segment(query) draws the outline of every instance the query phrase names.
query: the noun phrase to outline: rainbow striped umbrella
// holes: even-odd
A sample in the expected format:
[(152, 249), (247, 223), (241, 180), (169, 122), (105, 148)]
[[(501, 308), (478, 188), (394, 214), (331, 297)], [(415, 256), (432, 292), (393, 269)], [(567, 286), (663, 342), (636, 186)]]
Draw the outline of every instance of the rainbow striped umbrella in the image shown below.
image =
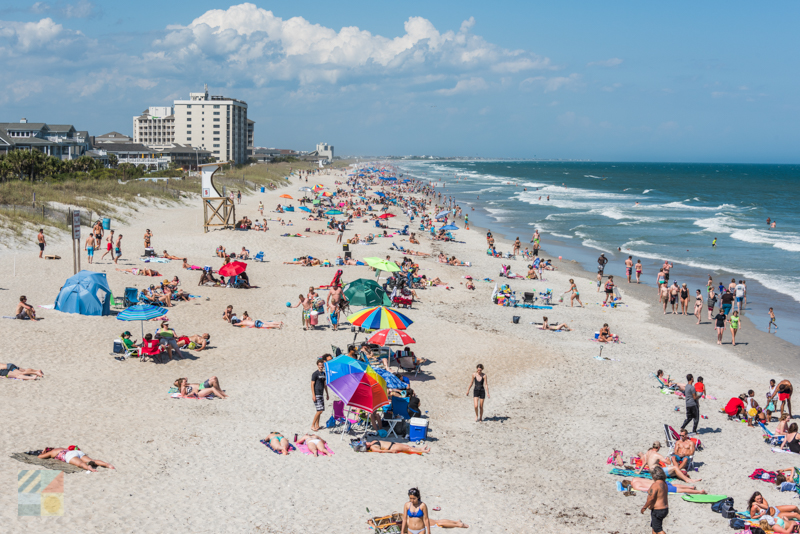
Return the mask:
[(387, 395), (385, 380), (367, 363), (343, 355), (325, 363), (327, 385), (346, 405), (372, 413), (378, 408), (390, 404)]
[(398, 330), (404, 330), (414, 322), (404, 315), (393, 309), (382, 306), (378, 306), (359, 311), (347, 317), (347, 321), (352, 325), (374, 330), (392, 328)]

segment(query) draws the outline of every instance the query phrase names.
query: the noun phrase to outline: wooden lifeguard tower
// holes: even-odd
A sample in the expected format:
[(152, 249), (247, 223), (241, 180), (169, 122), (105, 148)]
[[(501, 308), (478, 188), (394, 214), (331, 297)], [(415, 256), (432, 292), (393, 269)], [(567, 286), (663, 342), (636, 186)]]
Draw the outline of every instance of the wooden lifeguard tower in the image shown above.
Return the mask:
[(234, 228), (235, 224), (235, 207), (234, 203), (230, 198), (222, 196), (213, 184), (213, 176), (217, 170), (221, 167), (221, 164), (213, 163), (199, 166), (201, 170), (201, 178), (202, 196), (204, 211), (204, 232), (208, 232), (210, 228), (217, 227), (224, 228)]

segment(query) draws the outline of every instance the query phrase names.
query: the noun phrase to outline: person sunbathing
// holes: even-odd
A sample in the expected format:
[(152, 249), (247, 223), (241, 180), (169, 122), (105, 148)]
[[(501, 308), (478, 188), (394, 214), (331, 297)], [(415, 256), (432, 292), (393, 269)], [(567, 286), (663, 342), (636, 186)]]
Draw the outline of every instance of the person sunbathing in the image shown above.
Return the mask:
[(800, 519), (800, 507), (793, 505), (787, 505), (772, 507), (769, 504), (760, 492), (755, 491), (748, 502), (747, 509), (750, 513), (751, 519), (755, 520), (765, 516), (769, 516), (776, 519), (776, 523), (778, 518), (795, 520)]
[(347, 265), (364, 265), (364, 263), (354, 259), (350, 258), (351, 259), (344, 260), (344, 264)]
[(408, 249), (407, 249), (403, 251), (404, 253), (410, 255), (426, 257), (430, 256), (430, 254), (425, 253)]
[(426, 446), (418, 447), (400, 443), (377, 440), (373, 441), (366, 442), (366, 447), (368, 452), (391, 453), (404, 453), (408, 452), (413, 453), (430, 453), (430, 447)]
[(216, 256), (222, 258), (226, 257), (227, 255), (224, 247), (220, 245), (216, 250)]
[(789, 418), (788, 414), (781, 415), (776, 428), (773, 434), (780, 435), (784, 435), (788, 433), (788, 426), (791, 422)]
[(614, 342), (614, 336), (610, 332), (608, 324), (604, 322), (603, 328), (602, 326), (599, 332), (598, 342)]
[(183, 258), (182, 268), (188, 270), (202, 270), (203, 268), (199, 266), (193, 265), (188, 264), (187, 259), (188, 258)]
[(198, 283), (198, 286), (204, 285), (210, 283), (217, 286), (221, 284), (221, 281), (215, 278), (210, 270), (204, 270)]
[(470, 290), (475, 290), (475, 287), (473, 281), (470, 279), (468, 279), (466, 286), (467, 289)]
[(538, 279), (538, 276), (535, 268), (531, 265), (528, 270), (527, 277), (528, 279), (532, 279), (534, 280)]
[(440, 252), (437, 258), (438, 262), (441, 263), (448, 263), (447, 257), (445, 256), (443, 252)]
[(163, 255), (162, 257), (169, 260), (181, 260), (185, 258), (178, 257), (173, 255), (171, 255), (165, 250), (163, 251)]
[(306, 266), (310, 265), (310, 260), (309, 262), (308, 256), (303, 256), (299, 258), (298, 258), (293, 261), (286, 261), (282, 263), (285, 264), (293, 264), (293, 265), (297, 264), (301, 265)]
[(539, 329), (546, 330), (557, 331), (559, 330), (570, 331), (572, 330), (566, 323), (562, 324), (557, 323), (551, 326), (549, 323), (548, 317), (543, 317), (543, 322)]
[(191, 350), (201, 351), (206, 348), (207, 345), (210, 340), (210, 336), (207, 332), (201, 335), (184, 336), (177, 338), (177, 344), (179, 348), (185, 348)]
[(117, 271), (122, 272), (129, 273), (134, 275), (149, 276), (162, 276), (159, 272), (155, 270), (147, 268), (142, 268), (122, 269), (116, 268)]
[(93, 459), (84, 453), (76, 446), (71, 446), (67, 448), (47, 448), (37, 457), (43, 459), (54, 458), (63, 462), (74, 465), (88, 471), (98, 472), (93, 466), (105, 467), (111, 469), (116, 469), (113, 465), (103, 461)]
[(35, 380), (44, 377), (43, 371), (29, 368), (21, 368), (11, 363), (7, 363), (4, 368), (0, 367), (0, 377), (5, 377), (23, 380)]
[[(653, 485), (654, 481), (647, 479), (635, 478), (631, 480), (623, 480), (621, 483), (622, 487), (628, 490), (632, 490), (645, 492), (649, 491), (650, 487)], [(688, 485), (678, 484), (674, 485), (667, 483), (667, 489), (669, 493), (702, 494), (707, 494), (707, 490), (700, 490)]]
[(289, 440), (285, 437), (279, 432), (272, 432), (263, 440), (266, 441), (274, 451), (278, 452), (283, 455), (288, 455), (290, 445)]
[(773, 532), (779, 534), (790, 534), (797, 531), (795, 528), (798, 523), (790, 520), (786, 520), (782, 518), (777, 518), (773, 520), (773, 524), (770, 524), (770, 521), (766, 519), (759, 520), (759, 527), (766, 533)]
[(679, 389), (680, 391), (684, 391), (685, 385), (687, 384), (672, 382), (669, 376), (664, 376), (664, 371), (659, 369), (657, 372), (657, 377), (666, 387), (675, 388)]
[(673, 464), (679, 469), (688, 469), (688, 465), (691, 458), (694, 454), (696, 449), (695, 444), (688, 436), (688, 431), (685, 429), (681, 429), (679, 439), (674, 443), (673, 453), (670, 458)]
[(174, 381), (174, 386), (178, 389), (181, 396), (185, 397), (204, 398), (212, 394), (223, 399), (230, 397), (221, 389), (217, 376), (213, 376), (201, 383), (189, 383), (187, 378), (179, 378)]
[(452, 256), (448, 262), (451, 266), (470, 266), (472, 265), (468, 262), (464, 262), (459, 260), (454, 256)]
[(223, 313), (223, 318), (226, 322), (234, 324), (240, 321), (233, 311), (233, 305), (228, 305)]
[(239, 259), (246, 260), (250, 259), (249, 258), (249, 251), (244, 247), (242, 247), (242, 250), (239, 255)]
[(311, 434), (307, 433), (295, 442), (299, 445), (302, 444), (306, 444), (310, 453), (316, 457), (320, 455), (325, 456), (329, 456), (326, 447), (326, 441), (316, 434)]
[(172, 307), (171, 300), (169, 295), (157, 292), (154, 285), (150, 285), (148, 289), (144, 290), (143, 292), (147, 298), (151, 301), (155, 303), (162, 303), (166, 307)]
[(417, 238), (415, 233), (412, 233), (409, 239), (409, 241), (410, 243), (419, 245), (419, 242)]
[(659, 466), (659, 462), (663, 462), (667, 464), (664, 468), (665, 473), (670, 477), (676, 477), (689, 484), (699, 482), (703, 479), (691, 479), (659, 453), (661, 446), (660, 442), (656, 441), (648, 451), (644, 454), (640, 453), (639, 457), (642, 461), (642, 466), (636, 470), (637, 474), (641, 472), (646, 466), (652, 471), (655, 467)]

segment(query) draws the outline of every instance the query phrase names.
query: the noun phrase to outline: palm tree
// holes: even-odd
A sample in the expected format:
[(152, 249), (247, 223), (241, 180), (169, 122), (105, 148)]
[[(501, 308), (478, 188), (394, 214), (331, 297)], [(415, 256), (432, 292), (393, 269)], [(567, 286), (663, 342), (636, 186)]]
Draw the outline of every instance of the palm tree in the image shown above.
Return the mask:
[(116, 168), (118, 163), (118, 157), (114, 154), (108, 154), (108, 160), (109, 164), (112, 168)]

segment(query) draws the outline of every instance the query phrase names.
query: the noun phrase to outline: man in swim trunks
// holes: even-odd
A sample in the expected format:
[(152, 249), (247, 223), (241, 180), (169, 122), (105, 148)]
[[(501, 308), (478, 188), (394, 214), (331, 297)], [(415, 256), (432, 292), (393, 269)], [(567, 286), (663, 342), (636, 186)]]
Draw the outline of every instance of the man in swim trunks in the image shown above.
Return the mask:
[(27, 304), (27, 297), (23, 295), (20, 298), (15, 310), (15, 315), (16, 319), (29, 320), (36, 320), (35, 312), (32, 306)]
[(651, 470), (653, 482), (652, 486), (648, 489), (648, 498), (640, 512), (643, 515), (646, 509), (651, 509), (651, 527), (653, 534), (659, 534), (664, 532), (663, 527), (663, 520), (668, 516), (668, 490), (666, 482), (666, 475), (660, 467), (656, 466)]
[(210, 336), (207, 332), (201, 335), (182, 336), (177, 339), (177, 346), (180, 348), (186, 348), (190, 350), (202, 351), (210, 340)]
[(674, 443), (674, 450), (671, 458), (673, 465), (677, 466), (678, 469), (687, 469), (690, 457), (694, 456), (695, 450), (695, 444), (689, 438), (687, 429), (681, 429), (680, 434), (680, 439)]
[[(105, 253), (101, 256), (101, 260), (105, 258), (105, 256), (113, 250), (114, 235), (115, 231), (111, 229), (109, 235), (106, 239), (107, 243), (107, 249)], [(112, 260), (113, 258), (114, 257), (112, 253)]]
[(664, 273), (664, 279), (668, 284), (670, 275), (669, 274), (670, 270), (673, 266), (673, 264), (669, 263), (666, 259), (662, 268)]
[[(635, 478), (631, 480), (623, 480), (621, 484), (623, 488), (630, 489), (637, 491), (647, 491), (647, 493), (655, 482), (647, 479)], [(689, 485), (677, 484), (673, 485), (666, 482), (668, 493), (702, 494), (707, 494), (707, 490), (699, 490)]]
[(793, 386), (789, 380), (782, 380), (778, 385), (775, 393), (767, 399), (771, 401), (777, 393), (778, 397), (778, 400), (781, 401), (781, 416), (783, 415), (784, 409), (784, 405), (788, 405), (788, 409), (789, 417), (792, 418), (791, 405), (791, 398), (793, 391)]
[(45, 237), (43, 231), (44, 230), (40, 228), (39, 232), (37, 236), (37, 242), (40, 249), (39, 259), (43, 257), (43, 252), (46, 245)]
[[(678, 307), (678, 296), (680, 289), (676, 282), (673, 282), (673, 285), (669, 289), (669, 297), (670, 303), (672, 307), (672, 314), (676, 314)], [(665, 273), (665, 276), (668, 276), (668, 273)]]
[(666, 283), (662, 281), (659, 286), (659, 293), (661, 302), (663, 306), (663, 313), (666, 314), (667, 304), (668, 304), (670, 291)]
[(655, 479), (653, 472), (654, 468), (659, 467), (659, 462), (663, 462), (668, 465), (665, 467), (667, 475), (676, 477), (689, 484), (703, 480), (701, 479), (695, 480), (691, 479), (659, 453), (661, 447), (660, 442), (656, 441), (646, 453), (640, 453), (639, 457), (642, 461), (642, 466), (636, 470), (639, 474), (646, 465)]
[(631, 284), (631, 280), (633, 268), (632, 256), (629, 256), (625, 261), (626, 271), (627, 282)]
[(770, 320), (768, 324), (768, 333), (772, 333), (771, 330), (772, 326), (775, 326), (775, 330), (777, 333), (778, 328), (776, 323), (775, 320), (775, 315), (773, 309), (774, 308), (769, 308), (769, 312), (768, 312)]
[(608, 260), (605, 256), (603, 252), (601, 254), (597, 261), (599, 266), (598, 271), (601, 275), (604, 274), (604, 270), (605, 266), (608, 262)]
[(23, 380), (35, 380), (43, 377), (43, 371), (29, 368), (20, 368), (14, 364), (10, 363), (6, 364), (0, 364), (0, 377), (5, 377)]
[(87, 251), (88, 261), (89, 265), (93, 263), (94, 251), (94, 238), (91, 234), (85, 242), (85, 250)]

